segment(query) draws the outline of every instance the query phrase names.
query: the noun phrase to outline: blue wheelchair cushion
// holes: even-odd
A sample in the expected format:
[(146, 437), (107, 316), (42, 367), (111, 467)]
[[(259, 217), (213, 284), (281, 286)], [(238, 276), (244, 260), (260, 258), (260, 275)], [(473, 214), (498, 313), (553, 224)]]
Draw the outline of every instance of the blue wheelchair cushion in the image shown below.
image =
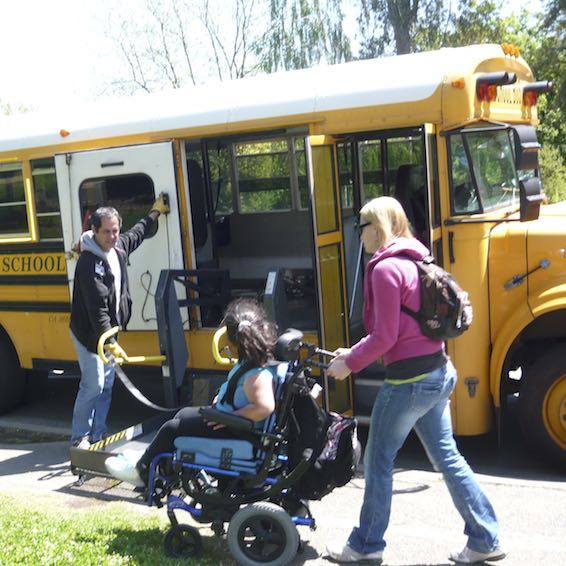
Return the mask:
[(177, 452), (177, 459), (183, 462), (235, 471), (256, 472), (262, 464), (263, 453), (252, 443), (245, 440), (196, 437), (177, 437), (174, 442)]

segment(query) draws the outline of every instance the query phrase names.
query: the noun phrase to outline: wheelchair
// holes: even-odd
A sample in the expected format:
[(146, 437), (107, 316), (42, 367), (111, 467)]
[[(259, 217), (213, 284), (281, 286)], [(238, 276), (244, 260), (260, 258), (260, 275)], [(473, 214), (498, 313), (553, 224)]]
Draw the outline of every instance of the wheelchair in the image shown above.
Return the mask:
[(224, 425), (239, 438), (231, 439), (192, 437), (178, 437), (175, 441), (175, 452), (155, 455), (149, 467), (147, 505), (165, 506), (171, 525), (164, 539), (165, 554), (175, 558), (197, 557), (202, 551), (202, 538), (197, 528), (178, 522), (176, 512), (187, 511), (196, 522), (209, 525), (216, 536), (226, 535), (230, 552), (240, 564), (248, 566), (266, 566), (285, 565), (292, 561), (301, 545), (297, 526), (306, 526), (313, 530), (317, 527), (307, 502), (299, 497), (294, 488), (300, 478), (313, 465), (312, 452), (315, 447), (304, 449), (300, 456), (291, 456), (291, 427), (293, 399), (297, 396), (314, 395), (320, 387), (310, 373), (313, 367), (326, 368), (322, 356), (332, 354), (303, 342), (302, 332), (290, 329), (279, 337), (275, 352), (278, 365), (274, 373), (276, 410), (266, 421), (263, 429), (256, 429), (250, 420), (210, 408), (200, 409), (204, 418)]

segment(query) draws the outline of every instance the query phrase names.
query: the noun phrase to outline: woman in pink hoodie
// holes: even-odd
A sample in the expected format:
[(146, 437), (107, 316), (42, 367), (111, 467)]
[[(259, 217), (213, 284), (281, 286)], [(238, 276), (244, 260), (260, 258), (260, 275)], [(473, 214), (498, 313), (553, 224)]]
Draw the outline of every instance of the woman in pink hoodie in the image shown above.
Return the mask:
[(401, 304), (416, 312), (421, 307), (417, 265), (409, 258), (422, 259), (430, 253), (412, 234), (406, 214), (398, 201), (390, 197), (379, 197), (366, 204), (360, 211), (360, 237), (366, 252), (373, 254), (366, 268), (364, 283), (364, 324), (368, 334), (351, 348), (339, 348), (327, 374), (341, 380), (383, 357), (386, 373), (385, 381), (374, 402), (365, 456), (365, 493), (358, 526), (353, 529), (346, 543), (329, 544), (326, 549), (331, 559), (346, 563), (364, 562), (381, 563), (385, 546), (384, 535), (388, 525), (391, 506), (394, 461), (398, 452), (412, 429), (417, 433), (434, 468), (442, 473), (456, 508), (464, 520), (467, 543), (462, 551), (452, 553), (449, 559), (461, 563), (471, 563), (504, 558), (498, 539), (499, 526), (494, 510), (475, 478), (471, 469), (459, 452), (453, 437), (449, 400), (457, 379), (456, 371), (445, 353), (443, 342), (430, 339), (421, 333), (418, 323), (401, 309)]

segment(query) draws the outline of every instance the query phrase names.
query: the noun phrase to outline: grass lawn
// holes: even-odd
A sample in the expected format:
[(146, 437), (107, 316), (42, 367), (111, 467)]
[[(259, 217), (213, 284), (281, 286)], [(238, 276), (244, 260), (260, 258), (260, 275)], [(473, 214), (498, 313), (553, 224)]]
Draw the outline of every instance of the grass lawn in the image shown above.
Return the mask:
[[(169, 522), (163, 510), (143, 513), (122, 502), (111, 502), (95, 507), (72, 509), (66, 506), (59, 506), (57, 497), (31, 499), (0, 494), (0, 566), (58, 566), (143, 565), (147, 566), (168, 565), (231, 565), (235, 563), (230, 556), (225, 541), (202, 532), (204, 548), (203, 555), (192, 560), (174, 560), (166, 558), (163, 548), (163, 537), (169, 526)], [(190, 523), (189, 515), (178, 514), (179, 521)]]

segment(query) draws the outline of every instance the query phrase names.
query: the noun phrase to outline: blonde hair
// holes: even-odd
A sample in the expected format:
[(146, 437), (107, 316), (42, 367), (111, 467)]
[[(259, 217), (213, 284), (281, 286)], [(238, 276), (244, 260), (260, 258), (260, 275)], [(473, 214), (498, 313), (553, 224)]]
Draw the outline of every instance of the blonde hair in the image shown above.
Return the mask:
[(360, 211), (360, 223), (369, 222), (376, 228), (377, 236), (377, 243), (379, 248), (396, 238), (405, 237), (409, 238), (413, 236), (408, 219), (402, 206), (399, 201), (392, 197), (386, 196), (382, 196), (373, 199), (364, 205)]

